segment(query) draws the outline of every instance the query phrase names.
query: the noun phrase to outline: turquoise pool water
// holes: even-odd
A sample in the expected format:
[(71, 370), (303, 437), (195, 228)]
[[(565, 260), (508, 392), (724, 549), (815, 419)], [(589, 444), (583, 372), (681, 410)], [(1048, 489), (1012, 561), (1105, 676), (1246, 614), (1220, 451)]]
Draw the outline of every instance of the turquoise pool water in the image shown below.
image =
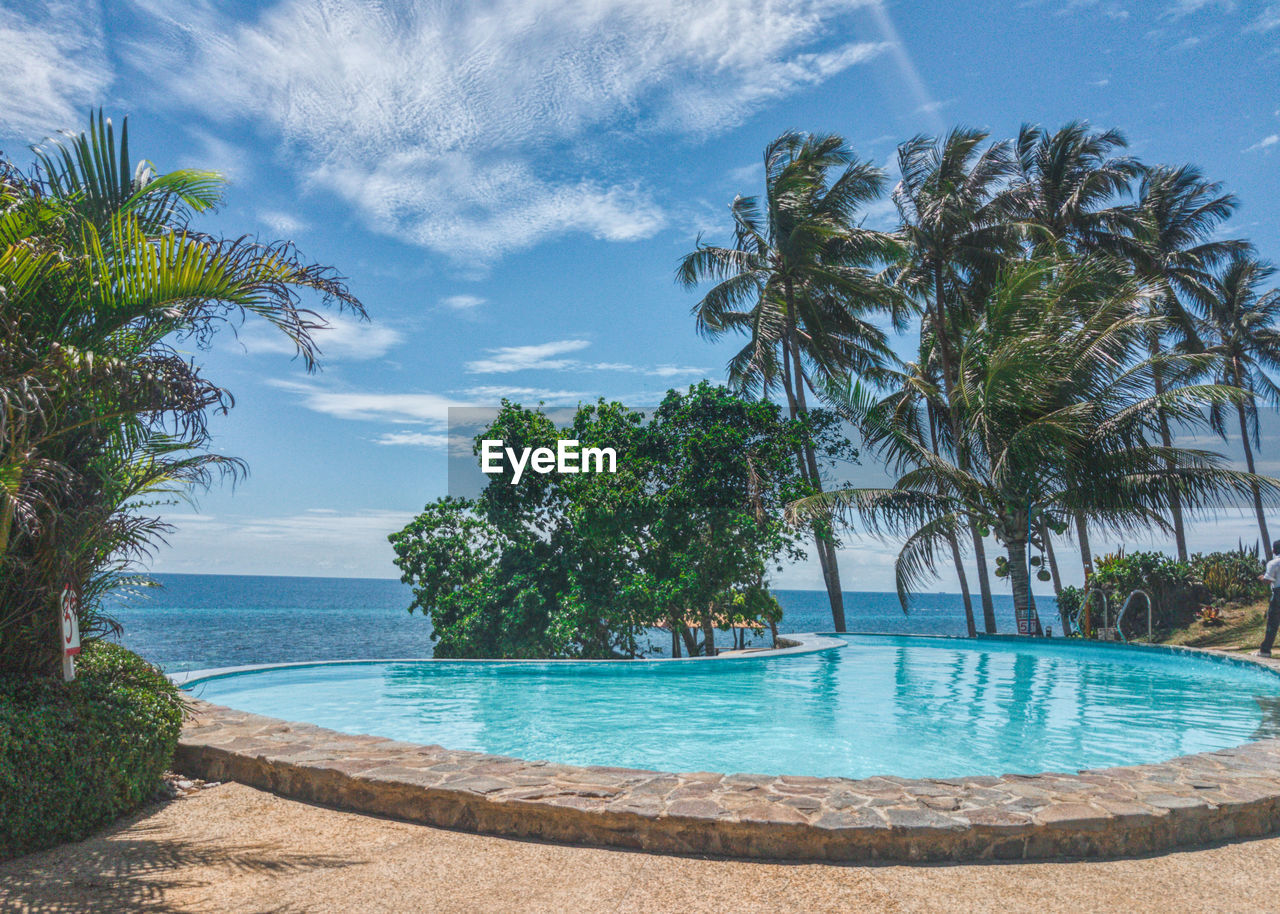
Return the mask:
[(421, 743), (561, 762), (660, 769), (863, 777), (881, 774), (916, 777), (1038, 772), (1148, 763), (1280, 734), (1280, 676), (1249, 665), (1166, 651), (1048, 640), (979, 640), (851, 635), (845, 648), (801, 655), (702, 662), (578, 663), (381, 663), (317, 666), (257, 671), (196, 682), (192, 692), (206, 700), (256, 713)]

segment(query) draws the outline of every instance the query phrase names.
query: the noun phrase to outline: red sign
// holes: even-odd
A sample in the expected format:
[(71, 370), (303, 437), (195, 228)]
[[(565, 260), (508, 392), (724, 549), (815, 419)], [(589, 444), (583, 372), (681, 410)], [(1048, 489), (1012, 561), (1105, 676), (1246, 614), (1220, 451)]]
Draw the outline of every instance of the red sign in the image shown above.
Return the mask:
[(61, 602), (62, 616), (62, 648), (64, 656), (77, 656), (81, 651), (80, 635), (78, 625), (78, 614), (79, 598), (74, 588), (69, 583), (64, 589)]

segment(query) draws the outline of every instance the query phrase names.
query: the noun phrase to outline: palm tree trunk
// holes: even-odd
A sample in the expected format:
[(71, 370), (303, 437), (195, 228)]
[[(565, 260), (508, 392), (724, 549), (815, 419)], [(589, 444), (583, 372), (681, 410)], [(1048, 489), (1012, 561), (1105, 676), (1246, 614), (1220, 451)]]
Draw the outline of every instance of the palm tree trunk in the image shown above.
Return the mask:
[(704, 614), (702, 620), (702, 627), (704, 639), (704, 655), (708, 657), (715, 656), (716, 650), (714, 639), (714, 625), (710, 607)]
[[(1175, 537), (1178, 560), (1184, 562), (1188, 561), (1188, 554), (1180, 493), (1175, 482), (1170, 481), (1170, 511)], [(1157, 412), (1163, 447), (1167, 449), (1172, 448), (1172, 440), (1166, 412), (1158, 407)], [(1162, 373), (1158, 365), (1153, 367), (1153, 386), (1157, 396), (1162, 395), (1165, 389)], [(1159, 345), (1153, 347), (1152, 356), (1159, 356)], [(1171, 471), (1174, 467), (1171, 456), (1166, 463)]]
[[(781, 346), (783, 365), (783, 388), (787, 401), (790, 419), (795, 420), (800, 412), (794, 390), (791, 365), (791, 346), (784, 339)], [(830, 576), (829, 568), (830, 558), (825, 547), (825, 542), (815, 521), (813, 528), (816, 550), (824, 583), (827, 590), (830, 604), (831, 599)], [(795, 456), (801, 477), (808, 484), (812, 484), (807, 462), (802, 448), (796, 447)], [(833, 607), (833, 628), (836, 624), (835, 612)]]
[[(971, 596), (964, 567), (963, 558), (957, 539), (954, 534), (948, 533), (947, 538), (951, 550), (960, 587), (968, 637), (976, 637), (976, 626)], [(934, 410), (931, 404), (928, 408), (928, 420), (932, 452), (937, 456), (938, 452), (936, 429), (934, 423)]]
[[(1256, 484), (1251, 484), (1254, 505), (1265, 554), (1268, 561), (1273, 557), (1273, 552), (1266, 522), (1260, 491)], [(1244, 402), (1240, 401), (1237, 406), (1247, 470), (1251, 474), (1255, 473), (1255, 464), (1249, 440), (1248, 426)]]
[(1052, 544), (1048, 527), (1042, 519), (1039, 525), (1040, 535), (1045, 548), (1046, 558), (1048, 563), (1054, 590), (1056, 596), (1061, 594), (1062, 588), (1059, 570)]
[(1021, 618), (1025, 614), (1029, 619), (1031, 611), (1028, 570), (1026, 565), (1027, 553), (1025, 540), (1011, 540), (1006, 544), (1009, 570), (1012, 587), (1015, 611), (1015, 617)]
[[(829, 522), (814, 523), (814, 535), (832, 613), (834, 630), (841, 633), (847, 630), (843, 601), (843, 594), (836, 553), (832, 543)], [(793, 319), (789, 311), (788, 318), (787, 337), (783, 346), (789, 346), (796, 410), (800, 416), (807, 417), (808, 412), (804, 384), (803, 368)], [(815, 452), (810, 442), (806, 441), (801, 447), (803, 464), (801, 468), (802, 476), (807, 474), (809, 483), (815, 493), (822, 493), (823, 489)], [(788, 285), (788, 297), (792, 293)]]
[[(942, 267), (939, 263), (934, 269), (935, 294), (934, 299), (934, 329), (938, 342), (944, 390), (956, 451), (957, 466), (962, 470), (968, 471), (967, 453), (961, 445), (958, 419), (954, 407), (951, 350), (945, 315)], [(996, 634), (996, 626), (991, 588), (985, 556), (985, 548), (976, 520), (971, 518), (969, 524), (973, 545), (984, 620), (984, 628), (987, 634)]]
[(1083, 511), (1076, 511), (1075, 520), (1080, 547), (1086, 588), (1093, 574), (1092, 552), (1089, 539), (1087, 525), (1087, 517)]
[[(1060, 599), (1062, 591), (1060, 572), (1052, 544), (1050, 532), (1046, 523), (1041, 519), (1039, 527), (1041, 539), (1044, 545), (1046, 558), (1048, 563), (1055, 595), (1055, 598)], [(1069, 619), (1059, 603), (1060, 622), (1062, 626), (1061, 630), (1064, 637), (1070, 633)]]

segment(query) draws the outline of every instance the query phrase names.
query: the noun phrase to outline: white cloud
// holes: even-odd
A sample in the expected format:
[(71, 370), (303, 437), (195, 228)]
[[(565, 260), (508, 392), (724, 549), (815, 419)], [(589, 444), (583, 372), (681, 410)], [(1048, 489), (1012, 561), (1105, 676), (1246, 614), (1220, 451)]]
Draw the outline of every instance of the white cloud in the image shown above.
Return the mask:
[(289, 213), (276, 210), (263, 210), (258, 213), (259, 220), (275, 232), (285, 236), (292, 236), (310, 229), (309, 224)]
[(1174, 0), (1168, 12), (1173, 18), (1178, 18), (1195, 13), (1208, 8), (1216, 7), (1225, 12), (1233, 12), (1236, 6), (1235, 0)]
[[(315, 331), (314, 338), (321, 354), (321, 360), (332, 358), (353, 361), (381, 358), (404, 338), (399, 331), (389, 326), (339, 314), (324, 316), (326, 326)], [(296, 351), (294, 344), (284, 334), (264, 327), (254, 326), (239, 335), (235, 343), (251, 354), (276, 354), (293, 356)]]
[(394, 393), (339, 391), (329, 389), (314, 383), (285, 380), (268, 381), (273, 386), (296, 394), (307, 409), (337, 418), (351, 420), (388, 420), (396, 422), (423, 423), (439, 426), (447, 424), (449, 408), (468, 405), (447, 397), (430, 393)]
[(1245, 152), (1251, 152), (1269, 148), (1280, 143), (1280, 134), (1271, 134), (1254, 144), (1243, 150)]
[(102, 103), (114, 76), (104, 51), (101, 10), (78, 3), (50, 0), (42, 3), (0, 9), (0, 114), (0, 129), (16, 136), (36, 142), (62, 129), (83, 129), (88, 106)]
[(383, 434), (374, 440), (378, 445), (393, 446), (412, 446), (433, 449), (443, 449), (448, 446), (451, 440), (450, 436), (446, 434), (401, 431)]
[(1280, 4), (1273, 4), (1266, 7), (1246, 28), (1246, 32), (1267, 32), (1280, 28)]
[(507, 373), (525, 370), (562, 370), (579, 365), (575, 360), (562, 359), (557, 356), (583, 349), (591, 345), (589, 341), (579, 339), (555, 341), (541, 344), (497, 348), (486, 350), (490, 357), (466, 362), (466, 370), (473, 373)]
[[(703, 376), (706, 372), (705, 368), (689, 366), (665, 365), (646, 367), (620, 362), (588, 362), (561, 356), (584, 349), (591, 345), (589, 341), (580, 339), (555, 341), (541, 344), (497, 348), (486, 350), (488, 357), (465, 363), (468, 372), (480, 374), (509, 373), (526, 370), (584, 371), (600, 371), (633, 373), (665, 378), (684, 376)], [(528, 388), (472, 388), (471, 389), (474, 390), (520, 390), (533, 392)]]
[(459, 294), (445, 297), (441, 300), (441, 304), (454, 310), (462, 311), (466, 311), (474, 309), (486, 303), (487, 299), (479, 296), (467, 294)]
[(177, 159), (177, 167), (197, 170), (216, 171), (231, 183), (247, 181), (252, 176), (251, 160), (247, 151), (219, 134), (195, 127), (189, 127), (187, 131), (197, 145), (196, 149), (187, 151)]
[(564, 390), (530, 387), (491, 385), (469, 387), (463, 393), (472, 400), (483, 403), (495, 403), (505, 398), (514, 401), (534, 402), (543, 401), (556, 404), (575, 403), (593, 395), (580, 391)]
[(702, 368), (687, 366), (678, 366), (666, 365), (657, 367), (650, 369), (645, 369), (643, 373), (652, 376), (664, 378), (701, 375), (706, 374), (706, 369)]
[(331, 189), (349, 201), (375, 229), (458, 258), (484, 261), (561, 233), (578, 232), (617, 242), (647, 237), (663, 227), (667, 216), (612, 149), (618, 127), (643, 134), (701, 135), (740, 123), (762, 105), (881, 54), (886, 44), (832, 39), (848, 31), (847, 13), (874, 0), (811, 0), (760, 4), (752, 0), (518, 0), (421, 4), (351, 0), (280, 0), (251, 23), (234, 23), (210, 3), (186, 5), (180, 21), (155, 0), (136, 0), (175, 34), (170, 90), (228, 119), (250, 116), (277, 132), (308, 169), (313, 185)]

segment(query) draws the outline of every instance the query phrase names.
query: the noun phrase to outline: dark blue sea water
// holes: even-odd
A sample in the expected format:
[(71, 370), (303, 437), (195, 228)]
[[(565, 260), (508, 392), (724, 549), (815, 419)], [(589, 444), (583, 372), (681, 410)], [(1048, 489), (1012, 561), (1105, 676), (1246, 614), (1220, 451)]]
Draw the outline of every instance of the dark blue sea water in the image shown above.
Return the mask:
[[(109, 612), (124, 626), (123, 643), (170, 672), (246, 664), (331, 659), (404, 658), (431, 656), (430, 623), (420, 615), (406, 612), (412, 598), (409, 588), (395, 580), (167, 574), (153, 576), (162, 585), (114, 603)], [(964, 619), (959, 594), (920, 594), (904, 616), (894, 593), (846, 592), (845, 601), (849, 631), (925, 634), (964, 634)], [(828, 631), (833, 627), (826, 594), (818, 591), (779, 590), (776, 594), (785, 611), (779, 632)], [(999, 631), (1015, 631), (1011, 596), (1004, 594), (995, 597)], [(1036, 597), (1045, 624), (1057, 621), (1052, 599)], [(648, 656), (660, 656), (669, 645), (669, 636), (655, 634)]]

